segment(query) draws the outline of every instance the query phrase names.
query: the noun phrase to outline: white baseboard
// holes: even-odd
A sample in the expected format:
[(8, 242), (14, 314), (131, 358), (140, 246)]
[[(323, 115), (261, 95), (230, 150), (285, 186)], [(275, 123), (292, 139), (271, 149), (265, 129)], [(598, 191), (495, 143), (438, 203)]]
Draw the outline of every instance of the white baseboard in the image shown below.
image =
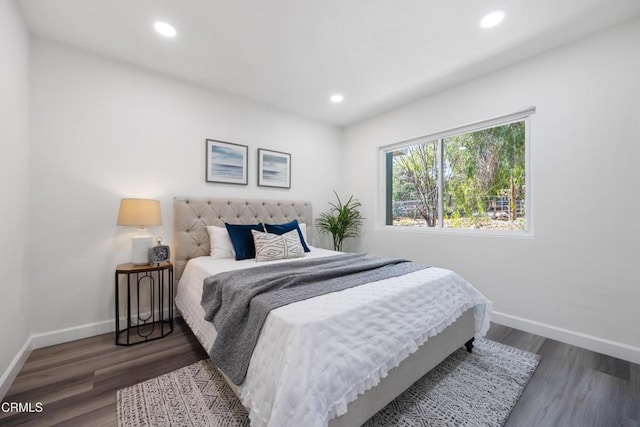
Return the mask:
[(589, 335), (557, 327), (531, 320), (494, 311), (492, 314), (492, 321), (499, 324), (555, 340), (628, 361), (633, 363), (640, 364), (640, 348), (625, 344)]
[(112, 319), (104, 321), (72, 327), (44, 333), (35, 334), (30, 337), (32, 342), (33, 349), (37, 349), (76, 340), (115, 331), (115, 321)]
[(0, 401), (3, 399), (24, 364), (33, 350), (31, 337), (29, 337), (14, 358), (9, 366), (0, 378)]
[[(107, 320), (78, 326), (39, 334), (31, 335), (33, 349), (37, 349), (93, 336), (114, 332), (115, 330), (115, 318)], [(126, 327), (126, 317), (120, 317), (120, 328)], [(166, 308), (163, 312), (163, 318), (168, 319), (168, 311)], [(139, 314), (144, 318), (149, 316), (149, 312), (144, 312)], [(174, 308), (173, 313), (175, 318), (179, 317), (176, 309)]]

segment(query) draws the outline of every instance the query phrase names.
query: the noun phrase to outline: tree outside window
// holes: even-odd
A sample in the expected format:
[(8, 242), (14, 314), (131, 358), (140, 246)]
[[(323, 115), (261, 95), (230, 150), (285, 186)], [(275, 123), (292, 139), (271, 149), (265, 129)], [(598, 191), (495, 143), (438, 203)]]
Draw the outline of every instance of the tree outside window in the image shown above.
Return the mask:
[(508, 230), (526, 230), (526, 120), (521, 120), (426, 141), (398, 149), (386, 150), (391, 177), (386, 200), (393, 205), (387, 211), (393, 216), (386, 221), (396, 226), (433, 227), (469, 229)]

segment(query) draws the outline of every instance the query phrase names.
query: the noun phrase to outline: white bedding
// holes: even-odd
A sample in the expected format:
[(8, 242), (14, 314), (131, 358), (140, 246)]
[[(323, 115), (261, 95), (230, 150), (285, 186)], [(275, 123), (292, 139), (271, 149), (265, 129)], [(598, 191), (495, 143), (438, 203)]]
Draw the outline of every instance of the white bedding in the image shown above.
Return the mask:
[[(489, 327), (490, 301), (457, 274), (449, 270), (432, 267), (403, 276), (387, 279), (324, 295), (278, 308), (270, 313), (264, 325), (249, 366), (245, 382), (239, 387), (241, 400), (249, 410), (252, 427), (263, 426), (326, 426), (329, 420), (346, 412), (347, 405), (386, 376), (389, 370), (396, 366), (430, 337), (435, 335), (452, 323), (468, 309), (475, 307), (475, 337), (483, 337)], [(205, 349), (209, 350), (216, 336), (214, 325), (205, 321), (200, 299), (204, 278), (219, 272), (262, 265), (254, 260), (216, 259), (201, 257), (190, 260), (179, 283), (176, 304), (185, 319)], [(330, 256), (337, 253), (313, 247), (304, 258)], [(272, 262), (295, 262), (295, 259)]]

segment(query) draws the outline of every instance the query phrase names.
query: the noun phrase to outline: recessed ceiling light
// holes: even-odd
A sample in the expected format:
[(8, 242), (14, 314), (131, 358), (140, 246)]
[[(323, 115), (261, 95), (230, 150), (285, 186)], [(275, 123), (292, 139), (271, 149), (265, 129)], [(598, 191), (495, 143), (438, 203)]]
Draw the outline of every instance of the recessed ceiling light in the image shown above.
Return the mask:
[(496, 26), (502, 22), (505, 17), (505, 11), (501, 10), (497, 10), (486, 14), (481, 20), (479, 25), (483, 28), (491, 28)]
[(336, 103), (341, 103), (344, 99), (343, 95), (339, 94), (335, 94), (330, 97), (331, 102)]
[(176, 29), (172, 25), (165, 22), (159, 21), (158, 21), (154, 23), (154, 27), (156, 31), (160, 34), (165, 37), (171, 38), (175, 37), (177, 33)]

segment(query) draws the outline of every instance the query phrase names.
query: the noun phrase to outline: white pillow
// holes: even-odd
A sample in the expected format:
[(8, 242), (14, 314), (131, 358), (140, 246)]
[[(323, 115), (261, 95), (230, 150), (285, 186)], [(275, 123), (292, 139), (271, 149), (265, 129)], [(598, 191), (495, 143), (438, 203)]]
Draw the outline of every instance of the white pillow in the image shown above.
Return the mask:
[(306, 228), (306, 223), (303, 223), (299, 222), (298, 225), (303, 238), (305, 242), (306, 242), (308, 246), (309, 244), (307, 237)]
[(207, 230), (210, 240), (210, 256), (217, 259), (226, 258), (235, 258), (235, 251), (227, 230), (225, 227), (207, 226)]
[(303, 257), (305, 253), (300, 240), (297, 229), (280, 235), (252, 230), (251, 231), (253, 236), (256, 252), (256, 262)]

